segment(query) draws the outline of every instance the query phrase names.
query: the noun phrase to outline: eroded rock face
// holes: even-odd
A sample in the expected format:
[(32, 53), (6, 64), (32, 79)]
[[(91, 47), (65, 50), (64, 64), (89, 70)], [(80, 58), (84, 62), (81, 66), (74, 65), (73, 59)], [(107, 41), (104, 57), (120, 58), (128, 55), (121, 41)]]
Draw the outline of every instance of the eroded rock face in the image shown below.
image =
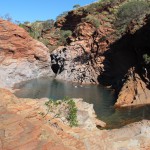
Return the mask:
[(25, 30), (7, 21), (1, 20), (0, 21), (0, 87), (12, 87), (15, 83), (26, 80), (39, 77), (42, 76), (52, 75), (53, 71), (52, 73), (50, 66), (50, 61), (51, 61), (49, 56), (48, 49), (41, 43), (31, 38)]
[(52, 69), (56, 75), (56, 78), (74, 82), (85, 83), (98, 83), (97, 81), (97, 77), (98, 75), (94, 69), (91, 62), (91, 58), (90, 54), (86, 53), (82, 47), (83, 46), (79, 43), (75, 45), (72, 42), (72, 45), (65, 47), (61, 47), (55, 50), (51, 55), (52, 65)]

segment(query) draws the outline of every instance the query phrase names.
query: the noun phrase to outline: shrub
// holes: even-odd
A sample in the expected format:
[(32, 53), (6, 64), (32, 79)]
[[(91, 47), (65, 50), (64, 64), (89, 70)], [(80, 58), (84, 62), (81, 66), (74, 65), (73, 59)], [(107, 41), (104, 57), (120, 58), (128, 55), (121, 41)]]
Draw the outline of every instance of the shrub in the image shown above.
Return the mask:
[(69, 106), (69, 114), (67, 119), (69, 120), (71, 128), (73, 126), (78, 126), (77, 115), (77, 110), (75, 102), (71, 99), (71, 101), (70, 99), (67, 103)]
[(75, 9), (79, 9), (77, 8), (82, 7), (78, 4), (77, 4), (72, 7)]
[(92, 4), (91, 3), (88, 7), (87, 5), (86, 11), (91, 14), (93, 14), (93, 13), (98, 11), (98, 10), (102, 8), (102, 3), (101, 2), (97, 2)]
[(91, 4), (87, 6), (86, 11), (91, 14), (96, 14), (94, 13), (100, 12), (98, 13), (102, 12), (102, 11), (107, 9), (108, 11), (108, 8), (112, 7), (114, 5), (119, 1), (117, 0), (98, 0), (100, 1)]
[(72, 31), (70, 30), (60, 30), (60, 37), (59, 41), (60, 43), (65, 44), (66, 43), (66, 39), (70, 36), (72, 35)]
[(35, 30), (31, 30), (29, 33), (31, 37), (33, 37), (35, 39), (39, 39), (40, 35), (41, 37), (41, 32)]
[(11, 16), (7, 13), (8, 14), (5, 14), (2, 18), (8, 21), (12, 22), (13, 20)]
[(96, 28), (98, 28), (100, 25), (100, 21), (98, 19), (91, 15), (89, 15), (87, 16), (81, 20), (89, 23), (90, 23)]
[(142, 1), (138, 1), (134, 0), (134, 1), (129, 2), (120, 7), (117, 14), (117, 18), (116, 25), (119, 26), (126, 24), (126, 25), (131, 22), (131, 20), (135, 19), (146, 12), (147, 11), (149, 10), (149, 6), (147, 2)]
[(145, 64), (149, 64), (150, 62), (150, 56), (148, 54), (144, 54), (143, 57)]
[(41, 42), (46, 46), (48, 46), (49, 42), (49, 40), (47, 39), (43, 39), (43, 38), (38, 40)]
[(42, 23), (43, 29), (43, 30), (52, 29), (50, 28), (54, 27), (54, 20), (52, 19), (48, 20), (47, 20)]
[(29, 21), (25, 21), (24, 24), (26, 25), (31, 23)]
[(44, 115), (44, 117), (50, 112), (54, 113), (55, 114), (54, 117), (65, 117), (68, 121), (69, 122), (71, 127), (76, 126), (78, 126), (77, 115), (77, 108), (75, 102), (71, 99), (67, 97), (67, 98), (62, 99), (64, 100), (58, 100), (56, 101), (51, 99), (47, 102), (44, 104), (48, 107), (48, 111), (46, 115)]
[(68, 12), (69, 11), (64, 11), (64, 12), (56, 17), (56, 20), (58, 20), (66, 16), (67, 16)]

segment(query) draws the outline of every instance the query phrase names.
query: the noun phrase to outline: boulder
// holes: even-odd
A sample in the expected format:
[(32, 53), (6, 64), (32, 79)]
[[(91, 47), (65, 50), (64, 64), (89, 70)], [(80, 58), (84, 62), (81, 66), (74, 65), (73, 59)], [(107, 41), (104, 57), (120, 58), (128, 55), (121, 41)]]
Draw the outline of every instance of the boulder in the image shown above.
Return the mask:
[(93, 104), (89, 104), (89, 103), (83, 101), (83, 99), (73, 99), (76, 104), (77, 110), (77, 118), (79, 127), (89, 130), (92, 130), (96, 128), (97, 126), (104, 127), (106, 126), (106, 123), (102, 121), (97, 119), (96, 116), (93, 106)]
[(146, 84), (142, 80), (140, 76), (136, 73), (135, 72), (134, 78), (129, 76), (125, 83), (124, 84), (120, 92), (116, 103), (115, 106), (120, 107), (120, 106), (123, 107), (134, 105), (139, 105), (150, 104), (150, 90), (148, 89)]

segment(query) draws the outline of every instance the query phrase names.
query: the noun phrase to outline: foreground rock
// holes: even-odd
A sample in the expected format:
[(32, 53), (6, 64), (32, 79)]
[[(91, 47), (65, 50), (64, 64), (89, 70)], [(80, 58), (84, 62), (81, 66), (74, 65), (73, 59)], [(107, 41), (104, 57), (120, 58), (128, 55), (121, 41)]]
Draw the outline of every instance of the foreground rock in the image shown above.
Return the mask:
[(124, 149), (133, 150), (133, 149), (138, 150), (150, 150), (150, 121), (144, 120), (141, 122), (132, 124), (127, 126), (120, 129), (108, 130), (110, 131), (104, 130), (100, 130), (96, 128), (92, 130), (88, 130), (84, 128), (71, 128), (65, 125), (58, 119), (54, 118), (49, 114), (43, 117), (42, 112), (47, 113), (47, 108), (45, 104), (47, 100), (41, 99), (42, 100), (25, 99), (21, 99), (17, 98), (10, 92), (6, 90), (0, 89), (0, 149), (3, 150), (13, 149), (18, 150), (32, 150), (36, 149), (41, 150), (87, 150), (120, 150)]
[(41, 43), (31, 38), (27, 32), (23, 29), (7, 21), (1, 20), (0, 21), (0, 87), (7, 87), (5, 88), (11, 87), (16, 83), (20, 82), (21, 81), (27, 80), (41, 76), (52, 75), (52, 72), (50, 66), (50, 61), (51, 61), (49, 56), (48, 49)]

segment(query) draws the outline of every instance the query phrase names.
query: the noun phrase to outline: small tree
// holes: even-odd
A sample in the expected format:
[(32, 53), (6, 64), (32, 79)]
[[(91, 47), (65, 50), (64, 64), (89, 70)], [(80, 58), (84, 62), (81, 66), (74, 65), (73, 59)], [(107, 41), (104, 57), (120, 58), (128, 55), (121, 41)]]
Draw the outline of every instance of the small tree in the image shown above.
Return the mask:
[(29, 21), (25, 21), (24, 24), (26, 25), (31, 23)]
[(48, 20), (47, 20), (42, 23), (43, 27), (44, 30), (51, 29), (54, 25), (54, 20), (52, 19)]
[(143, 57), (145, 64), (149, 64), (150, 62), (150, 56), (148, 54), (144, 54)]
[(19, 25), (21, 22), (17, 20), (15, 20), (15, 24)]
[(73, 6), (73, 9), (79, 9), (77, 8), (82, 7), (78, 4), (77, 4)]
[(69, 11), (66, 11), (56, 17), (56, 20), (58, 20), (63, 17), (67, 16), (68, 12)]
[(8, 21), (12, 22), (12, 18), (8, 13), (6, 14), (5, 14), (3, 18)]

